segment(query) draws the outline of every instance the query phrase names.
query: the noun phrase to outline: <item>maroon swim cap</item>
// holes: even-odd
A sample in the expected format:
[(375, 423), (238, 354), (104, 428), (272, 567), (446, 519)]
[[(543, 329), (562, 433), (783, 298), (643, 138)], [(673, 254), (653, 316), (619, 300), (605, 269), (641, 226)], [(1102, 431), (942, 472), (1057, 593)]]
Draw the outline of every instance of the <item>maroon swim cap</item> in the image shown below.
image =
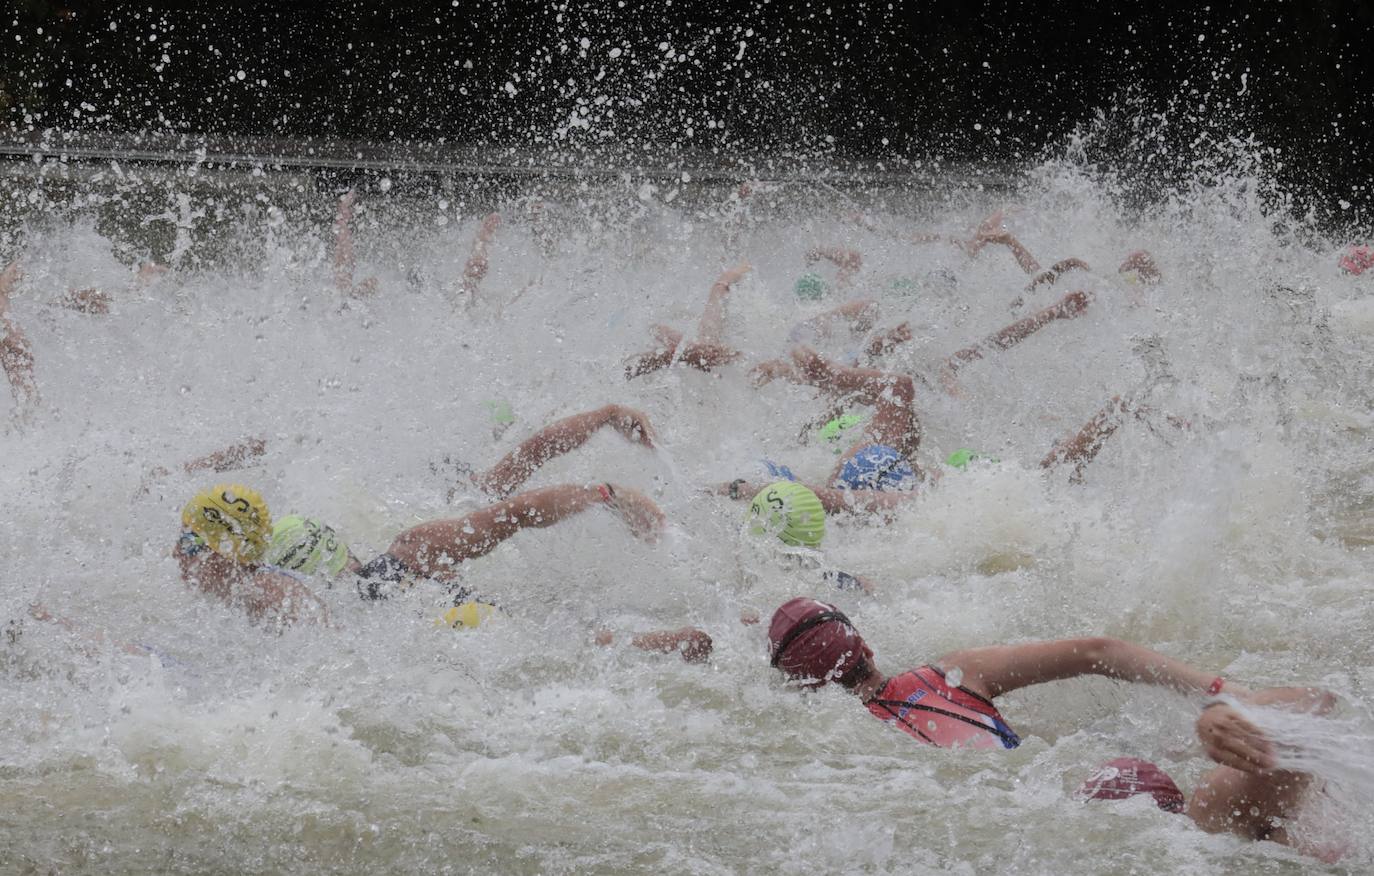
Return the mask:
[(794, 678), (806, 679), (810, 686), (820, 686), (832, 680), (847, 681), (846, 676), (872, 654), (849, 620), (835, 606), (809, 598), (797, 597), (785, 603), (775, 611), (769, 626), (769, 652), (772, 664)]
[(1174, 814), (1184, 811), (1185, 797), (1173, 780), (1156, 765), (1142, 759), (1124, 757), (1114, 759), (1099, 767), (1079, 788), (1074, 796), (1081, 800), (1097, 799), (1108, 800), (1120, 800), (1142, 794), (1150, 794), (1160, 809)]

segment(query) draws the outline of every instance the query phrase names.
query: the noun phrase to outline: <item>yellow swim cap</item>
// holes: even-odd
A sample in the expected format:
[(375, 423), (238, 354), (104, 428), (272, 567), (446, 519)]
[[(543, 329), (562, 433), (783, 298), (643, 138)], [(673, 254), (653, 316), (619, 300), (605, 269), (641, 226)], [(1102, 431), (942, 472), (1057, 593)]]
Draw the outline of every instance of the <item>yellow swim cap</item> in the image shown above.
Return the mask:
[(475, 628), (492, 616), (495, 611), (496, 607), (488, 603), (472, 601), (451, 607), (445, 611), (441, 618), (436, 620), (436, 625), (445, 625), (455, 628)]
[(243, 485), (221, 484), (199, 493), (183, 508), (181, 518), (183, 528), (201, 536), (211, 549), (230, 556), (239, 563), (256, 563), (262, 559), (271, 537), (272, 525), (269, 509), (259, 493)]

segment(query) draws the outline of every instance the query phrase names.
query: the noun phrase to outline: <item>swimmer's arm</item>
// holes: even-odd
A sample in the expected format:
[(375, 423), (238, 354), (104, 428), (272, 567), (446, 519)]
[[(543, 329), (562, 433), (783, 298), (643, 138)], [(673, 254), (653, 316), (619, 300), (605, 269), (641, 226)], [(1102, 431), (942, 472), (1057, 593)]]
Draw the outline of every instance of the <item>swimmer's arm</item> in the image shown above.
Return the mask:
[(478, 287), (487, 274), (489, 267), (487, 249), (502, 221), (499, 213), (493, 212), (485, 217), (474, 239), (470, 255), (464, 267), (463, 273), (458, 285), (459, 294), (468, 296), (469, 305), (475, 300)]
[(421, 524), (398, 535), (387, 552), (415, 570), (428, 574), (445, 570), (455, 563), (485, 555), (521, 529), (548, 527), (589, 508), (604, 504), (623, 519), (636, 537), (654, 540), (664, 525), (664, 515), (651, 500), (634, 490), (609, 484), (596, 486), (557, 485), (528, 491), (459, 518)]
[(1161, 273), (1151, 254), (1144, 250), (1138, 250), (1129, 254), (1118, 269), (1118, 273), (1128, 273), (1134, 270), (1141, 282), (1150, 283), (1157, 283), (1161, 278)]
[(10, 297), (14, 287), (22, 276), (17, 260), (8, 265), (0, 275), (0, 366), (5, 372), (17, 401), (22, 407), (38, 401), (38, 390), (33, 374), (34, 360), (28, 339), (19, 326), (9, 319), (8, 312)]
[(992, 347), (1005, 351), (1016, 345), (1053, 321), (1073, 318), (1082, 314), (1090, 302), (1089, 296), (1080, 289), (1066, 295), (1058, 302), (1031, 315), (1012, 323), (973, 346), (957, 351), (946, 360), (945, 368), (951, 375), (965, 365), (983, 358), (985, 349)]
[(793, 330), (792, 335), (803, 328), (809, 329), (821, 334), (827, 334), (833, 324), (837, 322), (846, 322), (854, 332), (868, 332), (877, 321), (879, 310), (877, 300), (866, 298), (851, 301), (799, 323)]
[(807, 263), (813, 263), (822, 259), (829, 261), (839, 269), (837, 278), (840, 283), (847, 283), (857, 271), (862, 268), (863, 261), (862, 254), (857, 250), (840, 246), (824, 247), (817, 246), (809, 250), (806, 255)]
[(302, 622), (333, 626), (328, 608), (308, 587), (291, 577), (264, 570), (258, 570), (238, 597), (251, 619), (258, 621), (269, 619), (283, 625), (292, 625)]
[(370, 295), (376, 291), (377, 281), (375, 277), (368, 278), (359, 284), (354, 284), (354, 275), (356, 255), (351, 225), (356, 192), (351, 189), (339, 199), (333, 231), (335, 236), (334, 265), (334, 278), (336, 287), (342, 295), (350, 297)]
[[(1061, 275), (1071, 269), (1090, 270), (1089, 264), (1080, 259), (1071, 257), (1057, 262), (1048, 269), (1035, 276), (1025, 288), (1025, 292), (1031, 292), (1040, 284), (1054, 284)], [(1019, 307), (1023, 300), (1019, 297), (1012, 302), (1012, 308)]]
[(630, 442), (654, 449), (656, 436), (647, 415), (635, 409), (615, 404), (609, 404), (593, 410), (567, 417), (545, 427), (523, 442), (492, 467), (475, 478), (479, 487), (491, 494), (501, 496), (507, 495), (524, 483), (540, 466), (579, 447), (601, 428), (610, 425)]
[[(1215, 673), (1205, 672), (1173, 658), (1114, 638), (1092, 637), (970, 649), (946, 655), (938, 662), (946, 669), (957, 667), (962, 670), (964, 686), (988, 697), (994, 697), (1028, 686), (1086, 675), (1099, 675), (1126, 681), (1159, 685), (1190, 694), (1205, 694), (1216, 679)], [(1246, 696), (1250, 691), (1229, 680), (1224, 689), (1238, 696)]]
[[(641, 650), (662, 653), (678, 653), (685, 662), (703, 662), (710, 656), (714, 644), (708, 633), (693, 627), (685, 627), (675, 630), (663, 630), (646, 632), (633, 635), (630, 641), (632, 646)], [(597, 632), (596, 641), (599, 645), (608, 646), (614, 643), (614, 634), (609, 630), (604, 629)]]
[(260, 457), (266, 452), (267, 441), (261, 437), (252, 437), (184, 463), (183, 468), (189, 475), (202, 471), (226, 472), (242, 466), (248, 459)]

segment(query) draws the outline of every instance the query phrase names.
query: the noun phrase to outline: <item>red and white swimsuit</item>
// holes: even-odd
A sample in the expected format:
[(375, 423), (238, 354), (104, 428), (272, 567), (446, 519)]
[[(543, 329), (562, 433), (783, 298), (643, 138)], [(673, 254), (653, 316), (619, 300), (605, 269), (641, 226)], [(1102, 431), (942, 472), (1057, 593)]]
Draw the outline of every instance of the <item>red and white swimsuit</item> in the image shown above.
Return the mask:
[(894, 723), (905, 732), (922, 742), (942, 748), (964, 747), (981, 749), (1016, 748), (1020, 743), (1019, 737), (1006, 723), (991, 701), (961, 686), (952, 688), (946, 681), (944, 672), (934, 666), (924, 666), (889, 679), (876, 697), (865, 704), (872, 714), (888, 723)]

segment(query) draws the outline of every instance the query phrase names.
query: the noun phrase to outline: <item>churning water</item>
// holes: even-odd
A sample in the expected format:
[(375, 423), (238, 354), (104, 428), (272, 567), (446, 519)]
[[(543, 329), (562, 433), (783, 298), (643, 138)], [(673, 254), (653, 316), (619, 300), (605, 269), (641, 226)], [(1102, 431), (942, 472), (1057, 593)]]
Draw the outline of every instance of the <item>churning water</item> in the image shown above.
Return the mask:
[[(1335, 242), (1264, 214), (1252, 179), (1237, 178), (1128, 211), (1111, 183), (1053, 161), (1003, 191), (762, 185), (743, 203), (706, 184), (613, 180), (541, 193), (384, 190), (373, 180), (360, 194), (358, 277), (377, 275), (381, 292), (343, 307), (331, 280), (329, 224), (335, 190), (292, 177), (221, 180), (204, 170), (148, 187), (117, 166), (63, 196), (34, 171), (12, 174), (24, 218), (6, 223), (3, 255), (24, 262), (11, 314), (31, 339), (42, 403), (24, 424), (1, 398), (0, 620), (12, 620), (0, 647), (0, 870), (26, 872), (1057, 872), (1305, 872), (1322, 865), (1275, 845), (1207, 835), (1143, 801), (1083, 806), (1068, 793), (1101, 761), (1124, 754), (1155, 759), (1188, 790), (1207, 766), (1191, 736), (1197, 705), (1160, 691), (1094, 679), (1053, 684), (1010, 696), (1002, 710), (1027, 742), (1005, 753), (933, 751), (882, 725), (838, 688), (802, 697), (768, 668), (763, 631), (738, 620), (802, 592), (839, 602), (893, 672), (963, 646), (1095, 633), (1128, 638), (1252, 684), (1321, 684), (1358, 703), (1373, 685), (1371, 368), (1374, 286), (1338, 272)], [(450, 504), (445, 455), (486, 467), (545, 421), (615, 400), (647, 411), (662, 439), (656, 454), (605, 434), (541, 471), (530, 485), (608, 480), (644, 489), (672, 521), (662, 542), (645, 545), (602, 510), (514, 538), (471, 566), (466, 579), (508, 610), (476, 631), (436, 628), (437, 597), (417, 591), (382, 605), (361, 604), (348, 585), (322, 591), (343, 628), (267, 633), (182, 584), (169, 554), (181, 506), (195, 490), (223, 478), (256, 486), (276, 512), (325, 517), (367, 558), (405, 526), (475, 507), (461, 489)], [(700, 488), (758, 472), (760, 456), (822, 480), (835, 457), (799, 436), (825, 409), (812, 391), (778, 384), (752, 390), (743, 365), (708, 375), (680, 367), (626, 382), (623, 359), (652, 346), (648, 328), (661, 321), (691, 333), (713, 277), (740, 259), (755, 267), (732, 295), (724, 340), (756, 359), (786, 353), (790, 328), (824, 305), (798, 301), (791, 289), (812, 244), (853, 245), (867, 258), (850, 294), (879, 297), (884, 327), (908, 319), (916, 337), (882, 364), (918, 376), (927, 465), (968, 446), (1001, 460), (953, 472), (886, 527), (832, 519), (826, 561), (875, 580), (874, 598), (834, 592), (761, 554), (740, 530), (743, 507)], [(971, 259), (950, 245), (901, 243), (898, 231), (964, 232), (1004, 205), (1009, 227), (1044, 264), (1075, 255), (1093, 266), (1017, 299), (1028, 279), (1000, 246)], [(959, 398), (939, 391), (942, 358), (1077, 287), (1096, 295), (1088, 312), (962, 370)], [(1036, 463), (1113, 395), (1138, 391), (1158, 416), (1127, 421), (1077, 483)], [(592, 642), (598, 626), (624, 631), (690, 624), (709, 630), (717, 648), (706, 666)], [(494, 205), (505, 216), (475, 308), (454, 308), (451, 295), (481, 213)], [(177, 464), (252, 435), (267, 439), (266, 454), (234, 475), (185, 476)], [(1122, 282), (1115, 265), (1141, 247), (1154, 253), (1165, 279), (1154, 287)], [(58, 307), (68, 289), (92, 286), (112, 295), (108, 316)], [(155, 251), (172, 269), (151, 285), (133, 284), (129, 265)], [(486, 401), (507, 401), (517, 421), (497, 437)], [(95, 631), (157, 650), (135, 657), (94, 638)], [(71, 620), (73, 630), (29, 616), (34, 601)], [(844, 218), (858, 208), (881, 228), (867, 231)], [(894, 277), (915, 279), (915, 295), (893, 292)], [(1341, 866), (1374, 866), (1358, 849)]]

